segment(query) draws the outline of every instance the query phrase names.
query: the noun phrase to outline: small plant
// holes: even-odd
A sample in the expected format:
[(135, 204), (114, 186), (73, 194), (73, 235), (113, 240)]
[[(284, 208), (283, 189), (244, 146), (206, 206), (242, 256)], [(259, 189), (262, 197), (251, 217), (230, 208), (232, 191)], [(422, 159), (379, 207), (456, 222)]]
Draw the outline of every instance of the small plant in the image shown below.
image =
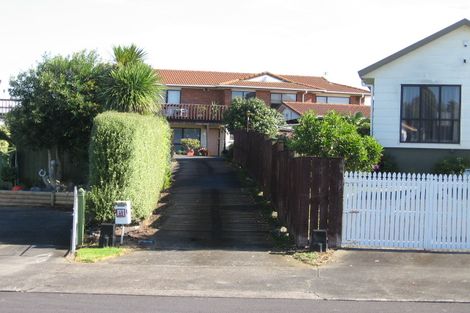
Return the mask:
[(470, 158), (466, 157), (449, 157), (443, 159), (436, 164), (434, 168), (434, 172), (437, 174), (451, 174), (462, 175), (465, 170), (466, 169), (470, 168)]
[(200, 156), (208, 156), (208, 150), (206, 148), (202, 147), (200, 149), (199, 147), (198, 154)]
[(199, 149), (201, 146), (201, 144), (199, 140), (198, 139), (190, 138), (185, 138), (181, 139), (181, 144), (185, 147), (187, 151), (193, 151)]

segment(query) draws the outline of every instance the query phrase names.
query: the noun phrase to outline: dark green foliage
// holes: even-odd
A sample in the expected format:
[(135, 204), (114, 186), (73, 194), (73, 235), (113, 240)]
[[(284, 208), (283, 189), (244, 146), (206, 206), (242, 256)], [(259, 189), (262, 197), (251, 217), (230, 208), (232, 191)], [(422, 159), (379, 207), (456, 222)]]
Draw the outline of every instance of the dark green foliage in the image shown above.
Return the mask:
[(358, 133), (363, 136), (370, 135), (370, 127), (371, 127), (370, 123), (370, 119), (365, 117), (361, 112), (357, 112), (356, 114), (352, 115), (346, 115), (345, 117), (347, 121), (355, 125), (357, 128)]
[(149, 114), (157, 112), (159, 107), (158, 105), (161, 101), (164, 88), (160, 82), (160, 78), (150, 65), (146, 64), (143, 59), (146, 53), (141, 49), (139, 49), (134, 45), (126, 47), (118, 46), (114, 47), (115, 63), (105, 83), (103, 94), (103, 99), (107, 108), (111, 110), (122, 112), (134, 112), (144, 114)]
[(91, 190), (88, 194), (87, 206), (97, 222), (110, 221), (114, 218), (113, 206), (115, 200), (132, 200), (133, 220), (139, 220), (147, 218), (155, 208), (159, 195), (168, 176), (170, 164), (170, 129), (167, 121), (163, 118), (150, 115), (142, 115), (131, 113), (106, 112), (97, 116), (94, 121), (89, 154), (90, 166), (90, 180)]
[(383, 149), (377, 141), (369, 136), (361, 136), (357, 130), (357, 126), (347, 121), (345, 117), (334, 112), (330, 112), (320, 119), (313, 113), (307, 113), (300, 118), (299, 125), (295, 127), (292, 139), (288, 143), (290, 148), (300, 154), (321, 157), (339, 157), (344, 158), (346, 169), (350, 171), (372, 171), (374, 165), (379, 163)]
[(187, 151), (192, 150), (196, 150), (200, 148), (201, 146), (201, 144), (199, 140), (194, 138), (185, 138), (181, 139), (181, 145), (185, 147)]
[(465, 170), (470, 168), (470, 157), (449, 157), (444, 159), (443, 159), (436, 164), (434, 168), (434, 172), (437, 174), (453, 174), (462, 175)]
[(253, 130), (263, 134), (273, 137), (277, 135), (279, 127), (285, 124), (283, 116), (277, 111), (267, 106), (262, 100), (255, 98), (245, 99), (239, 98), (235, 98), (232, 102), (231, 108), (224, 113), (224, 122), (228, 130), (233, 133), (236, 130)]
[(61, 151), (67, 150), (86, 149), (88, 145), (93, 119), (102, 109), (98, 103), (99, 85), (109, 68), (104, 64), (100, 63), (97, 54), (93, 52), (80, 52), (68, 57), (57, 56), (52, 58), (46, 57), (33, 69), (19, 74), (16, 78), (12, 79), (11, 84), (10, 94), (21, 101), (21, 105), (14, 108), (7, 116), (7, 122), (14, 143), (23, 145), (33, 149), (50, 149), (55, 148)]
[(399, 172), (399, 168), (398, 165), (395, 160), (392, 156), (386, 153), (383, 153), (381, 160), (377, 169), (378, 172), (386, 172), (388, 173)]

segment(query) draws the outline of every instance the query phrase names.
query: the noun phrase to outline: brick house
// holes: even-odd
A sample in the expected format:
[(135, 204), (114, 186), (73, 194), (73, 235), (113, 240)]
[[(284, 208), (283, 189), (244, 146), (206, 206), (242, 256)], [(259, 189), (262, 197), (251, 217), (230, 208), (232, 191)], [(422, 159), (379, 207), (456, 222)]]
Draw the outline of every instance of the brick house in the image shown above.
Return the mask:
[(286, 108), (285, 104), (294, 103), (297, 109), (303, 105), (307, 106), (315, 103), (319, 105), (341, 105), (351, 108), (364, 105), (366, 96), (370, 96), (370, 91), (330, 82), (323, 77), (288, 75), (278, 75), (267, 72), (257, 73), (240, 73), (157, 69), (157, 71), (167, 89), (165, 98), (164, 111), (174, 132), (174, 143), (176, 150), (180, 148), (180, 138), (196, 138), (200, 140), (202, 145), (208, 149), (210, 155), (217, 156), (227, 147), (228, 136), (222, 124), (223, 113), (231, 104), (233, 98), (238, 97), (248, 98), (256, 97), (264, 101), (268, 106), (278, 109)]

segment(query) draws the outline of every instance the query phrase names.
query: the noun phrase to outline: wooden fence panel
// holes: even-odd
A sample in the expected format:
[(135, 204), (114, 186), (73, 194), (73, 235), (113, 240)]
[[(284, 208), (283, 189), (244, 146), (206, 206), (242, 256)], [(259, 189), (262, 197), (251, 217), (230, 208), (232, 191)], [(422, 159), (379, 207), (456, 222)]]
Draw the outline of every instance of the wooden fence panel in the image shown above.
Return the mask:
[(341, 232), (342, 202), (337, 199), (342, 199), (342, 193), (343, 161), (339, 159), (332, 159), (309, 157), (295, 157), (293, 152), (286, 150), (282, 142), (275, 142), (258, 133), (238, 131), (234, 135), (234, 161), (243, 166), (257, 182), (266, 198), (270, 199), (274, 208), (278, 213), (279, 220), (287, 227), (289, 232), (294, 236), (296, 243), (299, 247), (305, 247), (311, 245), (311, 231), (318, 229), (328, 230), (328, 235), (334, 236), (329, 246), (333, 246), (340, 241), (337, 237), (338, 231)]

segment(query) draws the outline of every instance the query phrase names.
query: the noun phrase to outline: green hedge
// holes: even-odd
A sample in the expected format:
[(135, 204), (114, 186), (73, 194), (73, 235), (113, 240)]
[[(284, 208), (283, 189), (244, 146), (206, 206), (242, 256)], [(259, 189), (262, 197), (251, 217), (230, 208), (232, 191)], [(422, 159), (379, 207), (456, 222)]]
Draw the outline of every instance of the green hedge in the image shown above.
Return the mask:
[(90, 173), (90, 191), (87, 198), (87, 208), (96, 222), (112, 221), (114, 217), (113, 205), (115, 200), (132, 200), (132, 217), (134, 221), (147, 218), (155, 208), (166, 177), (170, 169), (170, 140), (171, 132), (167, 121), (163, 118), (150, 115), (141, 115), (133, 113), (121, 113), (109, 111), (98, 115), (94, 120), (89, 153)]

